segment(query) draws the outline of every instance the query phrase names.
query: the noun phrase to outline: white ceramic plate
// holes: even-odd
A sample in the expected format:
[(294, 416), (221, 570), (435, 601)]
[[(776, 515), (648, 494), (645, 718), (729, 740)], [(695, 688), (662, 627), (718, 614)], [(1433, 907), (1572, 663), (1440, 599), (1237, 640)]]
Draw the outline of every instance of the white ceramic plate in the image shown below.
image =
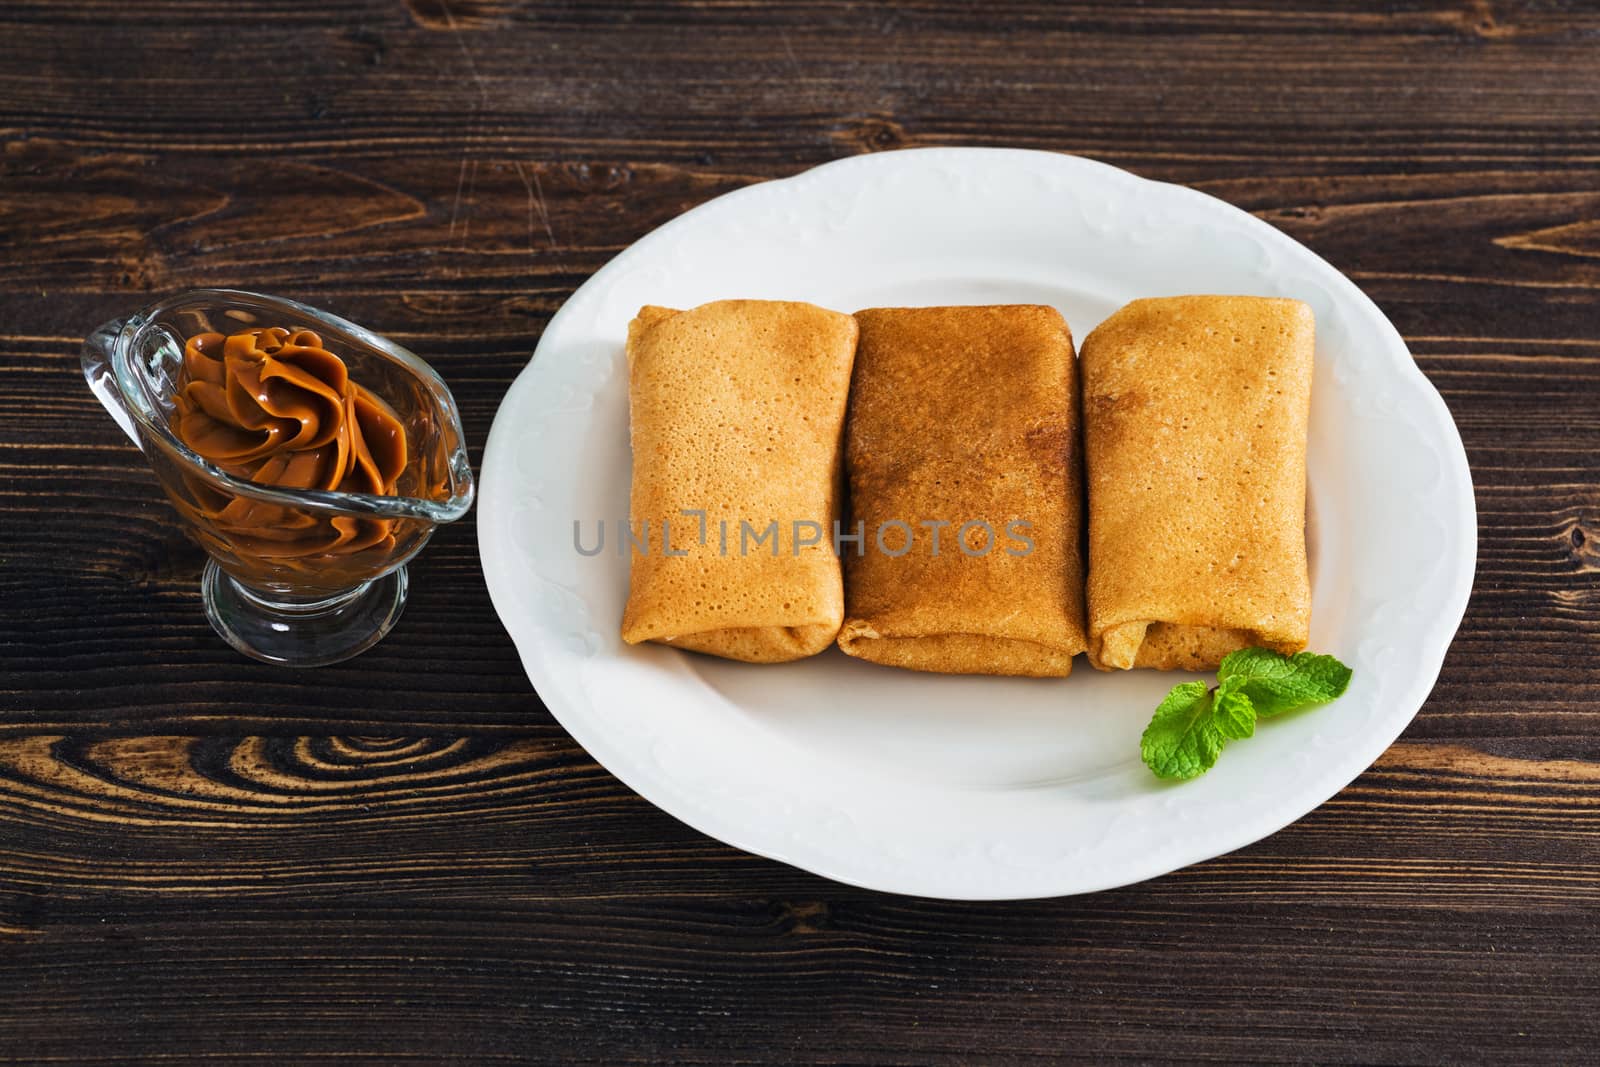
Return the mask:
[[(625, 784), (689, 825), (735, 846), (855, 885), (938, 898), (995, 899), (1066, 895), (1133, 883), (1249, 844), (1311, 811), (1362, 772), (1405, 728), (1432, 687), (1467, 600), (1475, 564), (1475, 504), (1463, 447), (1447, 410), (1386, 318), (1350, 281), (1293, 239), (1223, 201), (1080, 158), (1014, 149), (924, 149), (852, 158), (722, 196), (653, 231), (595, 274), (556, 315), (497, 413), (482, 467), (479, 546), (490, 593), (540, 696), (570, 734)], [(1311, 648), (1336, 655), (1355, 669), (1348, 694), (1330, 706), (1263, 724), (1253, 739), (1232, 744), (1210, 774), (1185, 784), (1161, 784), (1139, 762), (1138, 739), (1161, 695), (1184, 676), (1144, 671), (1102, 675), (1080, 663), (1068, 681), (919, 675), (854, 661), (833, 650), (797, 664), (757, 667), (619, 641), (628, 562), (611, 551), (586, 559), (573, 549), (573, 522), (626, 519), (630, 465), (623, 346), (628, 321), (643, 303), (685, 307), (726, 297), (800, 299), (847, 311), (869, 306), (1032, 302), (1056, 305), (1079, 340), (1116, 307), (1135, 297), (1195, 293), (1291, 295), (1313, 306), (1318, 330), (1309, 470), (1314, 609)]]

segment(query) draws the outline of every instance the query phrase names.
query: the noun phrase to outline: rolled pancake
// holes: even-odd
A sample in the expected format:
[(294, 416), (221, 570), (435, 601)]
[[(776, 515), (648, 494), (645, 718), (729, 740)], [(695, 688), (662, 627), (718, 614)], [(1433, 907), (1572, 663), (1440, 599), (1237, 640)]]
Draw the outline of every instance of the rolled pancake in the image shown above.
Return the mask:
[(1228, 652), (1253, 645), (1288, 653), (1304, 649), (1309, 635), (1310, 597), (1305, 538), (1306, 450), (1314, 343), (1313, 312), (1298, 300), (1235, 296), (1189, 296), (1133, 301), (1092, 331), (1082, 348), (1084, 434), (1088, 484), (1089, 572), (1087, 587), (1090, 663), (1099, 668), (1214, 669)]
[[(875, 308), (857, 313), (861, 331), (846, 429), (846, 455), (852, 528), (862, 525), (864, 553), (844, 546), (847, 614), (837, 642), (845, 653), (874, 662), (924, 671), (1041, 676), (1068, 676), (1073, 656), (1084, 649), (1080, 462), (1077, 445), (1076, 369), (1070, 333), (1059, 312), (1044, 306)], [(960, 528), (976, 521), (990, 524), (992, 539), (979, 527)], [(1014, 522), (1027, 541), (1008, 535)], [(988, 542), (987, 554), (970, 555)]]
[[(646, 306), (630, 324), (627, 344), (632, 451), (631, 530), (648, 552), (631, 548), (630, 588), (621, 633), (627, 643), (652, 641), (741, 661), (780, 662), (812, 655), (833, 642), (843, 618), (842, 571), (829, 539), (840, 510), (842, 471), (841, 437), (858, 328), (851, 316), (803, 303), (728, 300), (685, 311)], [(776, 521), (777, 533), (760, 544), (753, 540)], [(700, 519), (683, 511), (704, 511), (706, 536), (702, 540)], [(824, 534), (812, 545), (813, 528), (795, 523), (814, 523)], [(741, 522), (754, 532), (741, 545)], [(664, 521), (670, 533), (670, 557), (662, 533)]]

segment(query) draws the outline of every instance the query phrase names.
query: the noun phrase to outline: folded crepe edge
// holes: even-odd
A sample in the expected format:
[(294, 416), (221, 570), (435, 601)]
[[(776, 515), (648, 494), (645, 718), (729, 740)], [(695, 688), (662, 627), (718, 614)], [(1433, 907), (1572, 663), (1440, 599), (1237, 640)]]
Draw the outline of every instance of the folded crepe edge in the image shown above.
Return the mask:
[[(1182, 623), (1158, 619), (1138, 619), (1107, 626), (1089, 636), (1088, 658), (1091, 666), (1104, 672), (1138, 668), (1164, 670), (1183, 669), (1201, 671), (1215, 670), (1226, 653), (1249, 647), (1259, 647), (1288, 655), (1304, 650), (1308, 639), (1306, 634), (1273, 632), (1254, 626), (1215, 626)], [(1201, 657), (1182, 657), (1169, 649), (1159, 652), (1150, 648), (1151, 630), (1159, 626), (1163, 637), (1185, 634), (1208, 648), (1212, 654)]]
[[(884, 633), (869, 621), (862, 619), (846, 619), (835, 642), (843, 653), (855, 658), (885, 666), (940, 673), (1045, 677), (1067, 677), (1071, 673), (1073, 657), (1084, 648), (1070, 641), (1057, 644), (1028, 638), (962, 631), (936, 631), (909, 633)], [(915, 656), (896, 658), (875, 654), (897, 646), (903, 648), (917, 641), (937, 642), (942, 639), (963, 639), (973, 642), (985, 642), (998, 646), (1034, 651), (1041, 663), (1031, 669), (1010, 671), (979, 668), (971, 669), (952, 669), (930, 660), (922, 660)]]

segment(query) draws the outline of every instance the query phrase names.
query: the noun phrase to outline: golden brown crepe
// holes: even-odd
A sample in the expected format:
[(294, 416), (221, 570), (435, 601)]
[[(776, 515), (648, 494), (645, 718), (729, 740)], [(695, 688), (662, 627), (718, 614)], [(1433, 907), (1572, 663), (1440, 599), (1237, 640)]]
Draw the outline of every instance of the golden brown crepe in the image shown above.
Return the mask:
[[(645, 306), (629, 326), (630, 414), (633, 466), (631, 514), (633, 534), (650, 549), (632, 553), (630, 587), (621, 633), (627, 643), (651, 641), (750, 662), (780, 662), (812, 655), (833, 642), (843, 617), (841, 569), (830, 540), (840, 509), (841, 437), (858, 327), (850, 316), (804, 303), (727, 300), (684, 311)], [(671, 557), (664, 551), (662, 522), (670, 531)], [(700, 519), (683, 511), (704, 511), (704, 539)]]
[(1085, 650), (1075, 355), (1067, 325), (1054, 309), (1041, 306), (873, 308), (856, 314), (861, 331), (845, 433), (852, 525), (862, 524), (864, 553), (844, 547), (847, 616), (837, 643), (851, 656), (904, 668), (951, 673), (1066, 676), (1075, 653)]
[(1088, 484), (1089, 574), (1087, 588), (1090, 661), (1097, 668), (1213, 669), (1231, 651), (1256, 645), (1287, 653), (1304, 649), (1309, 633), (1310, 598), (1305, 539), (1306, 446), (1314, 343), (1314, 318), (1308, 306), (1295, 300), (1232, 296), (1189, 296), (1133, 301), (1092, 331), (1082, 347), (1084, 437)]

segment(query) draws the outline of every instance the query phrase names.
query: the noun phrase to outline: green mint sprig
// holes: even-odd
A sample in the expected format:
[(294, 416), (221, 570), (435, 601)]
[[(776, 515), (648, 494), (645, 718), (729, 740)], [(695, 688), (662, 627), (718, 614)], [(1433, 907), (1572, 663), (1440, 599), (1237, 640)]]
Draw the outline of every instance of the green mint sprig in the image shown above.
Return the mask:
[(1154, 774), (1165, 779), (1192, 779), (1212, 768), (1226, 742), (1252, 737), (1257, 719), (1331, 701), (1346, 692), (1353, 671), (1332, 656), (1302, 652), (1289, 657), (1263, 648), (1248, 648), (1226, 655), (1218, 668), (1218, 686), (1210, 687), (1198, 680), (1176, 685), (1159, 705), (1141, 739), (1141, 757)]

